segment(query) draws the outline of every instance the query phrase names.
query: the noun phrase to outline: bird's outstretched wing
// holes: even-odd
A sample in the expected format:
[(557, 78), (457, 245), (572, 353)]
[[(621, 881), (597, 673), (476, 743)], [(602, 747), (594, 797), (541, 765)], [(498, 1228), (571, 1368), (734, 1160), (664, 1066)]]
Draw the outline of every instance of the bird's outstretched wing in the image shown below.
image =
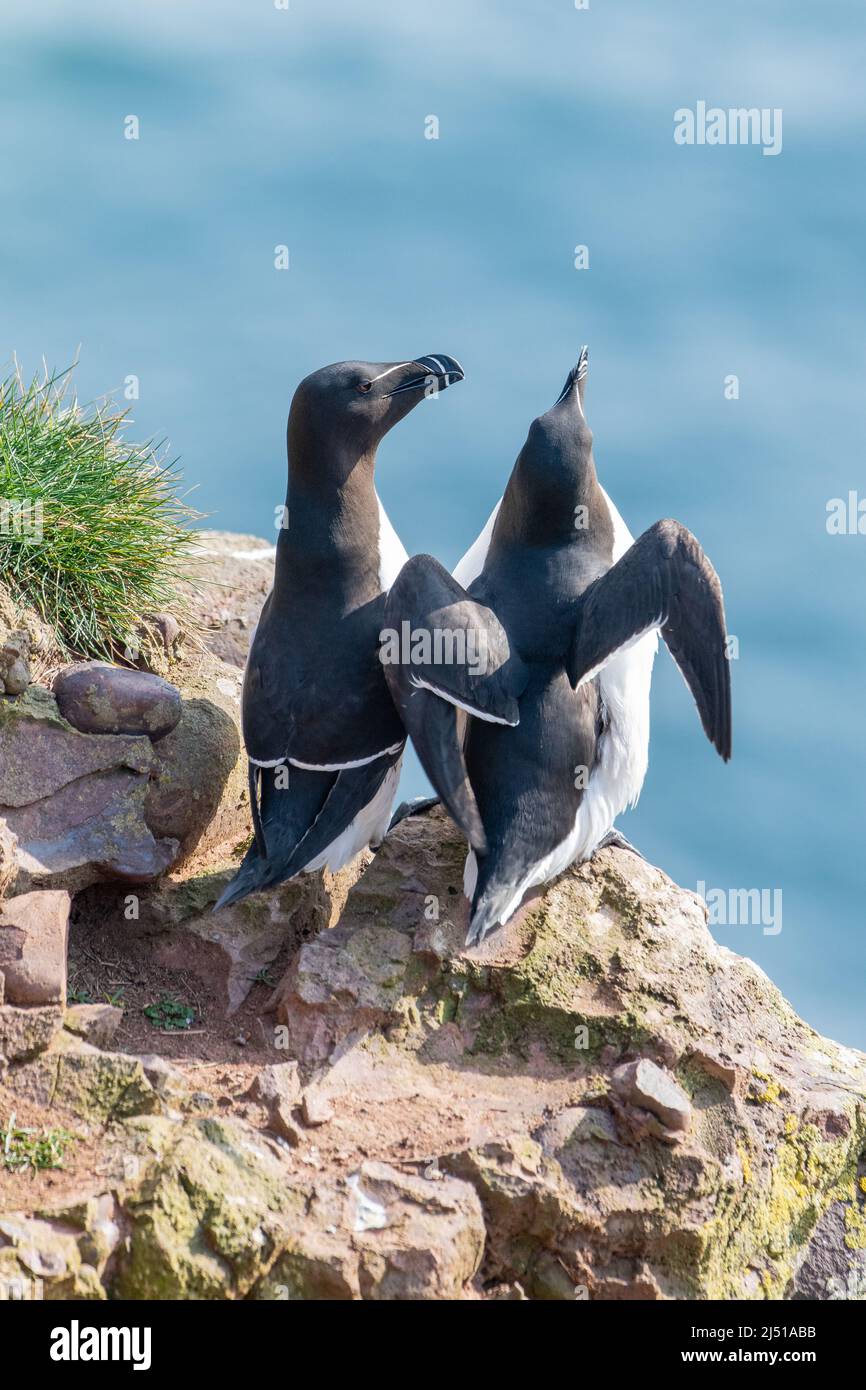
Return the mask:
[(478, 807), (466, 772), (458, 710), (483, 720), (514, 726), (519, 722), (518, 699), (526, 683), (525, 669), (510, 649), (506, 631), (491, 608), (473, 599), (439, 562), (427, 554), (409, 559), (389, 592), (385, 612), (385, 626), (380, 637), (380, 656), (392, 697), (425, 770), (447, 809), (475, 849), (484, 852), (486, 841)]
[(595, 676), (617, 653), (650, 631), (659, 629), (694, 698), (706, 735), (726, 762), (731, 756), (731, 711), (730, 664), (725, 652), (726, 632), (723, 598), (719, 577), (694, 536), (676, 520), (661, 520), (642, 534), (615, 565), (586, 589), (579, 601), (574, 635), (567, 660), (567, 672), (573, 688)]

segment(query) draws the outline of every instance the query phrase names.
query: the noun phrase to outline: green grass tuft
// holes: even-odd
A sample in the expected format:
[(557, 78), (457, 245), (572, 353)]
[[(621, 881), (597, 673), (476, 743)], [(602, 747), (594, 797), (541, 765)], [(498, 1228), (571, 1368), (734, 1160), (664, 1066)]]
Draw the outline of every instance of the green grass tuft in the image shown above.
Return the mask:
[(121, 437), (128, 414), (106, 401), (81, 408), (74, 394), (71, 369), (25, 383), (17, 370), (0, 385), (0, 577), (18, 603), (35, 608), (54, 629), (64, 655), (115, 660), (135, 642), (136, 628), (144, 615), (179, 609), (176, 583), (188, 571), (188, 553), (197, 536), (189, 525), (199, 515), (178, 496), (176, 466), (160, 457), (162, 445), (132, 443)]
[(6, 1129), (0, 1127), (0, 1161), (7, 1170), (14, 1172), (62, 1168), (64, 1156), (70, 1144), (75, 1141), (75, 1136), (63, 1129), (30, 1129), (16, 1126), (13, 1114)]

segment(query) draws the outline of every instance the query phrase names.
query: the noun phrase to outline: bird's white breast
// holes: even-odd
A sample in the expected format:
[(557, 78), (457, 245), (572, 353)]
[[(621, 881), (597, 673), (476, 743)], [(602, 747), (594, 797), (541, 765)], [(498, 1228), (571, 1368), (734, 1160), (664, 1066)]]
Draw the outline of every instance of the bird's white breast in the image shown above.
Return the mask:
[(453, 577), (463, 588), (467, 588), (481, 572), (484, 567), (492, 536), (502, 499), (497, 503), (482, 531), (474, 543), (458, 563), (453, 572)]
[[(599, 746), (599, 757), (581, 802), (571, 832), (544, 857), (515, 886), (515, 892), (500, 921), (508, 921), (530, 889), (554, 879), (574, 862), (587, 859), (612, 827), (617, 817), (638, 799), (648, 766), (649, 722), (649, 703), (652, 668), (658, 645), (657, 631), (651, 631), (623, 650), (604, 667), (597, 678), (607, 713), (607, 727)], [(617, 562), (633, 544), (633, 538), (616, 507), (602, 489), (614, 529), (613, 562)], [(464, 893), (471, 901), (477, 876), (475, 855), (470, 849), (464, 870)], [(488, 524), (491, 531), (495, 513)]]
[(379, 562), (379, 581), (381, 591), (385, 593), (389, 591), (408, 558), (407, 553), (394, 528), (377, 494), (376, 498), (379, 514), (379, 533), (378, 540)]
[[(622, 650), (604, 667), (598, 678), (600, 691), (607, 711), (608, 728), (602, 738), (599, 762), (591, 778), (581, 810), (586, 806), (587, 819), (603, 827), (587, 852), (591, 851), (613, 824), (615, 818), (638, 799), (647, 770), (649, 738), (649, 706), (652, 669), (658, 646), (657, 632), (652, 630)], [(602, 488), (602, 494), (608, 506), (614, 530), (613, 561), (617, 562), (633, 544), (633, 537), (615, 505)]]

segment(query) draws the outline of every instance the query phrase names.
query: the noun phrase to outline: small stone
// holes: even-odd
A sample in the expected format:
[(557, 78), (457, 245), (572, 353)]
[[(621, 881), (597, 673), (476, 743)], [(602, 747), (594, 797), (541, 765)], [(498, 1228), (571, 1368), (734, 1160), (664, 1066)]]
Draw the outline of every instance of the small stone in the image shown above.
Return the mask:
[(15, 658), (10, 664), (4, 665), (2, 673), (2, 682), (5, 694), (14, 696), (23, 693), (30, 683), (30, 674), (29, 665), (21, 658)]
[(64, 1020), (64, 1028), (100, 1049), (105, 1048), (111, 1043), (123, 1018), (123, 1010), (113, 1005), (98, 1003), (96, 1004), (76, 1004), (67, 1009)]
[(691, 1123), (692, 1111), (691, 1103), (679, 1084), (671, 1075), (646, 1058), (619, 1066), (613, 1074), (613, 1084), (620, 1096), (629, 1103), (645, 1109), (657, 1116), (669, 1131), (686, 1131)]
[(23, 630), (16, 630), (8, 635), (0, 651), (0, 690), (9, 695), (19, 695), (28, 687), (31, 679), (29, 665), (31, 646), (28, 634)]
[(278, 1136), (288, 1142), (291, 1147), (298, 1147), (303, 1141), (303, 1134), (293, 1117), (290, 1106), (285, 1102), (278, 1102), (272, 1109), (270, 1113), (270, 1126)]
[(444, 961), (449, 958), (450, 950), (449, 938), (443, 923), (425, 920), (416, 931), (413, 944), (413, 952), (433, 955), (437, 960)]
[(88, 661), (68, 667), (55, 679), (54, 691), (61, 714), (75, 729), (87, 733), (146, 735), (155, 740), (163, 737), (176, 727), (181, 717), (182, 705), (179, 689), (154, 674)]
[(301, 1097), (301, 1083), (296, 1060), (282, 1063), (268, 1065), (261, 1070), (254, 1079), (247, 1093), (251, 1099), (257, 1101), (270, 1109), (282, 1103), (290, 1107), (298, 1103)]
[(180, 634), (180, 626), (176, 618), (166, 613), (160, 613), (148, 616), (149, 620), (157, 630), (162, 640), (166, 654), (170, 655), (175, 642)]
[(733, 1061), (706, 1049), (695, 1049), (690, 1055), (690, 1059), (710, 1076), (720, 1081), (730, 1093), (734, 1095), (743, 1074)]
[(305, 1124), (309, 1127), (316, 1127), (326, 1124), (333, 1118), (334, 1110), (330, 1099), (314, 1088), (310, 1088), (303, 1094), (302, 1105), (302, 1116)]
[(146, 1054), (138, 1057), (147, 1079), (159, 1095), (165, 1098), (179, 1098), (186, 1095), (189, 1090), (184, 1072), (157, 1054)]

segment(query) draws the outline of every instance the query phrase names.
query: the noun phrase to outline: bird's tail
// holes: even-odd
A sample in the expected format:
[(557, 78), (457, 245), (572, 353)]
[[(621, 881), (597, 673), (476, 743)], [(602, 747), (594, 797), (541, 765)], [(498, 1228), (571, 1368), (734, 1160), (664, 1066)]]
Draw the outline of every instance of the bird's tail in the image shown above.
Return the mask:
[(466, 940), (467, 947), (480, 944), (489, 933), (505, 923), (515, 909), (512, 905), (518, 885), (512, 883), (492, 883), (483, 888), (479, 886), (473, 898), (471, 918)]
[(255, 798), (255, 781), (260, 781), (261, 810), (254, 802), (253, 817), (255, 837), (238, 870), (215, 905), (214, 911), (241, 900), (250, 894), (279, 884), (298, 871), (293, 859), (298, 846), (321, 811), (336, 780), (336, 774), (294, 769), (284, 764), (277, 767), (257, 769), (257, 777), (251, 778), (250, 793)]
[(238, 871), (223, 891), (215, 905), (214, 912), (244, 899), (252, 893), (270, 886), (273, 880), (268, 877), (269, 862), (261, 858), (255, 843), (248, 851)]
[(396, 785), (403, 744), (369, 764), (330, 772), (291, 768), (290, 777), (276, 778), (285, 769), (265, 770), (262, 780), (261, 822), (267, 846), (267, 859), (262, 856), (256, 841), (251, 845), (236, 876), (226, 887), (214, 910), (328, 863), (335, 870), (385, 831)]

